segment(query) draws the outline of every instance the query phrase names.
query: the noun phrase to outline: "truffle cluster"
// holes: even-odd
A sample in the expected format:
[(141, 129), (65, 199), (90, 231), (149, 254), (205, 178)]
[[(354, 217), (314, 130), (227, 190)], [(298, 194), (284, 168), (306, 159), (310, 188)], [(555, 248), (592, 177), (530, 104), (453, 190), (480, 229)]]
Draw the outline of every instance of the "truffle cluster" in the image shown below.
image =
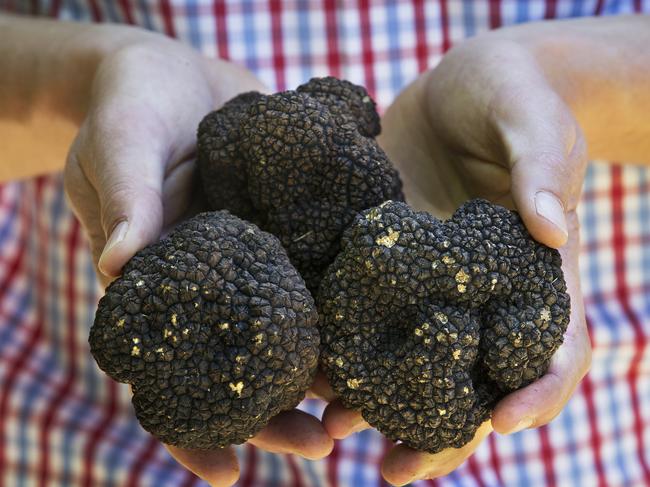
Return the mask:
[(101, 300), (90, 335), (91, 351), (101, 369), (116, 380), (131, 384), (136, 415), (144, 428), (165, 443), (185, 448), (208, 449), (242, 443), (262, 429), (273, 416), (297, 405), (312, 382), (318, 363), (319, 336), (316, 326), (318, 317), (313, 300), (302, 279), (291, 264), (277, 238), (226, 212), (202, 213), (180, 225), (166, 238), (140, 251), (127, 263), (122, 276), (112, 283)]
[(366, 420), (392, 440), (399, 440), (416, 449), (433, 453), (449, 447), (459, 447), (471, 440), (480, 424), (489, 417), (494, 402), (509, 392), (522, 387), (543, 375), (568, 326), (570, 304), (557, 251), (533, 241), (516, 213), (482, 200), (474, 200), (461, 206), (445, 223), (424, 212), (415, 212), (402, 202), (387, 202), (358, 216), (342, 237), (341, 252), (323, 277), (318, 298), (321, 338), (321, 365), (344, 405), (361, 411)]
[(278, 237), (292, 261), (312, 291), (316, 290), (322, 274), (338, 253), (341, 234), (358, 212), (377, 205), (387, 200), (402, 200), (401, 182), (397, 172), (373, 138), (381, 130), (375, 104), (364, 89), (351, 83), (330, 77), (313, 79), (295, 90), (268, 95), (251, 92), (236, 97), (220, 109), (205, 117), (198, 129), (198, 166), (208, 201), (213, 209), (226, 209), (239, 216), (249, 220)]
[[(294, 408), (312, 382), (319, 361), (344, 406), (360, 410), (367, 421), (389, 437), (419, 450), (434, 452), (468, 443), (500, 397), (542, 376), (568, 325), (569, 302), (558, 252), (533, 241), (516, 213), (478, 199), (465, 204), (446, 223), (405, 206), (398, 174), (374, 139), (381, 129), (375, 105), (363, 88), (334, 78), (315, 78), (295, 90), (269, 95), (252, 92), (239, 95), (203, 119), (198, 130), (198, 167), (209, 204), (215, 212), (200, 214), (177, 227), (167, 238), (136, 253), (102, 297), (90, 335), (91, 351), (100, 367), (115, 380), (132, 384), (134, 411), (144, 428), (166, 443), (184, 448), (207, 449), (242, 443), (257, 433), (279, 412)], [(310, 291), (317, 293), (320, 321)]]

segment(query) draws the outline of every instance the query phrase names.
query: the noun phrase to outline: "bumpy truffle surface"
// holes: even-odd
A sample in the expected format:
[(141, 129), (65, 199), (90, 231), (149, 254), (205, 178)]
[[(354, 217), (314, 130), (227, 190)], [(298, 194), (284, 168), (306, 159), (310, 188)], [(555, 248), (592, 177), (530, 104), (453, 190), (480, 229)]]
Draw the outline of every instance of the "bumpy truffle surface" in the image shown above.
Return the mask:
[(562, 341), (568, 323), (570, 303), (562, 273), (559, 252), (533, 241), (516, 213), (482, 200), (472, 200), (461, 207), (444, 223), (424, 212), (415, 212), (403, 203), (389, 202), (360, 214), (343, 236), (341, 252), (324, 276), (317, 299), (321, 318), (321, 365), (345, 406), (360, 410), (366, 420), (389, 438), (399, 440), (416, 449), (433, 453), (449, 447), (459, 447), (471, 440), (480, 424), (489, 417), (494, 403), (506, 393), (525, 386), (544, 374), (551, 357)]
[(134, 410), (143, 427), (165, 443), (185, 448), (210, 449), (244, 442), (263, 428), (271, 417), (296, 405), (310, 385), (318, 363), (319, 334), (316, 325), (318, 318), (312, 297), (275, 237), (223, 211), (198, 215), (177, 227), (167, 238), (140, 251), (127, 263), (122, 276), (112, 283), (101, 300), (90, 335), (91, 351), (101, 369), (116, 380), (132, 384)]
[(363, 88), (334, 78), (316, 78), (292, 91), (268, 95), (249, 93), (236, 97), (220, 109), (205, 117), (198, 129), (198, 165), (208, 201), (213, 209), (226, 209), (255, 223), (278, 237), (310, 289), (316, 290), (323, 272), (338, 253), (341, 234), (358, 212), (377, 205), (389, 199), (402, 200), (401, 183), (397, 172), (373, 138), (379, 131), (379, 120), (374, 103)]

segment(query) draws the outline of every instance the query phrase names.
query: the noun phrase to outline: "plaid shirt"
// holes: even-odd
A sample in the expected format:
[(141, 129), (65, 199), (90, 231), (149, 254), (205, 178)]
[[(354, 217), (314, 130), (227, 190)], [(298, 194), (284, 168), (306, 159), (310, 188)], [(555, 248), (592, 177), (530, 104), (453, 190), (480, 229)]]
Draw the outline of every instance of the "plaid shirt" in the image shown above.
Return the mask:
[[(191, 486), (202, 482), (179, 466), (156, 441), (139, 427), (132, 410), (128, 388), (102, 375), (89, 353), (87, 338), (99, 295), (91, 258), (79, 226), (65, 202), (60, 174), (0, 186), (0, 486)], [(547, 426), (508, 436), (491, 435), (461, 467), (446, 477), (416, 485), (473, 486), (650, 486), (650, 299), (650, 173), (645, 168), (593, 163), (588, 170), (579, 211), (582, 223), (581, 274), (593, 350), (593, 367), (561, 414)], [(208, 55), (229, 58), (252, 69), (270, 88), (291, 88), (313, 76), (332, 74), (366, 86), (384, 109), (401, 88), (437, 61), (455, 42), (494, 27), (547, 18), (650, 11), (650, 0), (550, 0), (544, 1), (506, 0), (371, 1), (243, 0), (0, 0), (0, 6), (14, 11), (85, 21), (133, 23), (180, 38)], [(338, 443), (329, 458), (313, 462), (289, 455), (273, 455), (249, 446), (238, 447), (242, 486), (359, 487), (384, 485), (379, 472), (380, 460), (391, 445), (375, 431), (364, 431)], [(319, 415), (324, 404), (308, 399), (301, 407)]]

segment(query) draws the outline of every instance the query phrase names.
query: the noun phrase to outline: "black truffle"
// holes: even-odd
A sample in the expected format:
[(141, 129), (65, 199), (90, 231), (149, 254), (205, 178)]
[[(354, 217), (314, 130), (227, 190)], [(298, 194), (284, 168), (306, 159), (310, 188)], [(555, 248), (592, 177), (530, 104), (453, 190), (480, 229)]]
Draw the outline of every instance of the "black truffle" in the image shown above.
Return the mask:
[(346, 407), (360, 410), (367, 421), (392, 440), (400, 440), (412, 448), (432, 453), (466, 444), (483, 421), (489, 418), (493, 404), (507, 393), (526, 385), (543, 375), (553, 354), (562, 341), (569, 319), (570, 302), (561, 268), (560, 253), (531, 239), (517, 213), (481, 200), (472, 200), (457, 210), (450, 220), (442, 222), (425, 212), (415, 212), (403, 203), (389, 202), (360, 214), (341, 239), (342, 250), (323, 278), (317, 300), (321, 319), (321, 364), (332, 386)]
[(198, 215), (177, 227), (167, 238), (140, 251), (127, 263), (122, 276), (112, 283), (101, 300), (90, 335), (91, 352), (102, 370), (118, 381), (132, 384), (134, 410), (143, 427), (165, 443), (185, 448), (208, 449), (242, 443), (260, 431), (275, 414), (292, 408), (301, 400), (312, 381), (318, 362), (319, 335), (316, 326), (318, 317), (313, 300), (276, 237), (223, 211)]
[(236, 97), (220, 109), (205, 116), (198, 129), (198, 165), (208, 201), (213, 209), (226, 209), (253, 222), (277, 236), (310, 289), (316, 290), (322, 274), (338, 253), (341, 234), (358, 212), (377, 205), (389, 199), (402, 200), (401, 182), (397, 173), (373, 137), (379, 133), (379, 120), (373, 101), (362, 87), (330, 77), (312, 80), (294, 90), (268, 95), (249, 93)]

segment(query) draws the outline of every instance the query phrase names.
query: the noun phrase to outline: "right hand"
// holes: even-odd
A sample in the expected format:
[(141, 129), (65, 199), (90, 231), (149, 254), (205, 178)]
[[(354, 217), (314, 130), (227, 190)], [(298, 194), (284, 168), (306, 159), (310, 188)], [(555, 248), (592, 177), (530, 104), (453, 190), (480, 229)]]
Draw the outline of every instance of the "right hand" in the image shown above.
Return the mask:
[[(578, 268), (578, 220), (576, 212), (587, 159), (586, 145), (581, 130), (568, 107), (547, 80), (535, 57), (526, 49), (512, 42), (500, 40), (498, 32), (462, 43), (447, 54), (436, 68), (424, 74), (402, 93), (383, 116), (380, 143), (402, 174), (406, 198), (415, 209), (428, 211), (439, 217), (448, 217), (462, 203), (472, 198), (481, 197), (518, 210), (533, 239), (560, 250), (568, 292), (571, 297), (571, 319), (562, 345), (555, 353), (546, 374), (528, 386), (507, 395), (495, 407), (491, 420), (480, 428), (471, 442), (461, 448), (450, 448), (433, 455), (416, 451), (403, 445), (395, 446), (384, 459), (382, 472), (386, 480), (397, 485), (447, 474), (460, 465), (493, 429), (503, 434), (546, 424), (560, 412), (590, 366), (591, 350), (582, 304)], [(333, 438), (341, 438), (368, 426), (358, 412), (346, 410), (337, 400), (328, 407), (322, 420)]]
[[(122, 267), (138, 250), (158, 240), (164, 230), (200, 208), (196, 208), (195, 170), (196, 130), (203, 116), (239, 93), (252, 90), (265, 91), (264, 86), (249, 72), (228, 62), (208, 59), (181, 43), (164, 37), (143, 33), (143, 40), (109, 53), (102, 59), (95, 74), (85, 119), (70, 150), (65, 170), (65, 188), (73, 209), (89, 237), (94, 261), (99, 271), (100, 280), (105, 284), (120, 273)], [(250, 443), (272, 452), (294, 453), (312, 459), (323, 457), (331, 451), (334, 444), (317, 419), (298, 410), (278, 414)], [(232, 485), (238, 478), (238, 464), (232, 448), (210, 451), (193, 451), (167, 446), (171, 454), (183, 465), (213, 485)]]

